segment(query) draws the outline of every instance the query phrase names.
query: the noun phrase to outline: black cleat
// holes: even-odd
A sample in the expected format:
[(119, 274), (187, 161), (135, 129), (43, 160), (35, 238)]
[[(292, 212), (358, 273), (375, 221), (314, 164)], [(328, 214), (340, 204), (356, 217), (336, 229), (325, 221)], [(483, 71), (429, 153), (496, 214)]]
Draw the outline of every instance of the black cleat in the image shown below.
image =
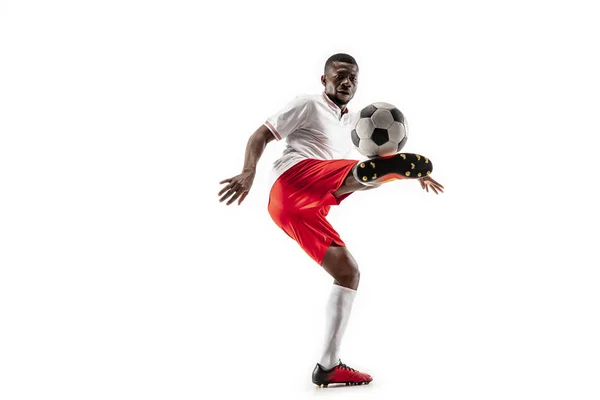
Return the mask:
[(432, 162), (427, 158), (418, 154), (406, 153), (400, 153), (390, 157), (370, 159), (357, 164), (353, 169), (353, 176), (360, 182), (366, 185), (373, 185), (397, 179), (417, 179), (431, 174), (433, 167)]

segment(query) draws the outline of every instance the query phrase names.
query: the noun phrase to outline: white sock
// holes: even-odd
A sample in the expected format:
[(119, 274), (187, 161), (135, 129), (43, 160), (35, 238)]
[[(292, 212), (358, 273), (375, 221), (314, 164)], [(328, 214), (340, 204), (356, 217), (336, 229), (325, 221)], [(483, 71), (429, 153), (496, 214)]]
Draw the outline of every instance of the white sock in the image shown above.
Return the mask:
[(319, 363), (324, 369), (330, 369), (339, 363), (339, 352), (344, 332), (349, 319), (354, 299), (357, 291), (334, 284), (327, 304), (326, 313), (325, 336), (325, 344), (323, 354)]

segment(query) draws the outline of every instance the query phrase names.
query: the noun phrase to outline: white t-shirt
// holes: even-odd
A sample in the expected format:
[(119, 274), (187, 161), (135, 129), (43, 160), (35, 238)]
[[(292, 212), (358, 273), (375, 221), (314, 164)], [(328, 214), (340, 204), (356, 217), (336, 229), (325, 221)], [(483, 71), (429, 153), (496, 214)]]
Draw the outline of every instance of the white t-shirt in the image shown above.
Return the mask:
[(302, 160), (310, 158), (322, 160), (343, 159), (351, 155), (356, 159), (357, 152), (353, 152), (354, 148), (350, 134), (359, 117), (359, 112), (342, 112), (340, 108), (328, 98), (326, 94), (308, 95), (298, 96), (278, 112), (269, 118), (264, 124), (273, 134), (277, 140), (286, 140), (286, 147), (281, 157), (274, 162), (271, 178), (272, 183), (285, 171)]

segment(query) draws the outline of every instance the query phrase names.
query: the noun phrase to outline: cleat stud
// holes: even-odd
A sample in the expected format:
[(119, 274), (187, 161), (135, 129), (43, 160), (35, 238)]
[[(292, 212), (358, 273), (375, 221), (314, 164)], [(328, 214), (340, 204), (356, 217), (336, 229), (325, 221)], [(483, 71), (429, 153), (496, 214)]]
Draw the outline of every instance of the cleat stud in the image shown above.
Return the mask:
[(420, 160), (421, 156), (417, 154), (416, 155), (417, 160)]
[(425, 156), (424, 160), (425, 158), (425, 162), (426, 164), (430, 162), (429, 161)]
[(406, 159), (406, 155), (404, 154), (400, 154), (400, 156), (404, 159)]
[(431, 171), (427, 171), (426, 174), (429, 175), (430, 175)]
[(421, 177), (423, 175), (420, 173), (418, 173), (418, 177)]
[(405, 174), (407, 177), (410, 176), (410, 171), (407, 171)]
[(365, 181), (367, 181), (368, 177), (367, 179), (367, 176), (363, 176), (362, 180)]
[(372, 177), (372, 179), (376, 179), (377, 178), (377, 174), (374, 174)]
[(371, 167), (374, 168), (375, 168), (375, 163), (374, 162), (370, 162)]
[(411, 169), (415, 169), (415, 164), (413, 163), (411, 163)]
[(361, 163), (360, 166), (361, 168), (365, 168), (365, 163)]

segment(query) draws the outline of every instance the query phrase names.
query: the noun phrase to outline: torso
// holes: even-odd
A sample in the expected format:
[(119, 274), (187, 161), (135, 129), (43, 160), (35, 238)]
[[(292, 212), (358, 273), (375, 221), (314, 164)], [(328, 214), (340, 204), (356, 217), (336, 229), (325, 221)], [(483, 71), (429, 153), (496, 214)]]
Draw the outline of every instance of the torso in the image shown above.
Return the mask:
[(347, 157), (353, 148), (350, 133), (358, 117), (357, 113), (343, 112), (324, 94), (306, 96), (306, 100), (310, 102), (309, 113), (306, 119), (297, 130), (286, 138), (286, 147), (282, 155), (274, 164), (273, 168), (275, 175), (275, 179), (292, 166), (305, 159), (310, 158), (322, 160), (341, 159)]

